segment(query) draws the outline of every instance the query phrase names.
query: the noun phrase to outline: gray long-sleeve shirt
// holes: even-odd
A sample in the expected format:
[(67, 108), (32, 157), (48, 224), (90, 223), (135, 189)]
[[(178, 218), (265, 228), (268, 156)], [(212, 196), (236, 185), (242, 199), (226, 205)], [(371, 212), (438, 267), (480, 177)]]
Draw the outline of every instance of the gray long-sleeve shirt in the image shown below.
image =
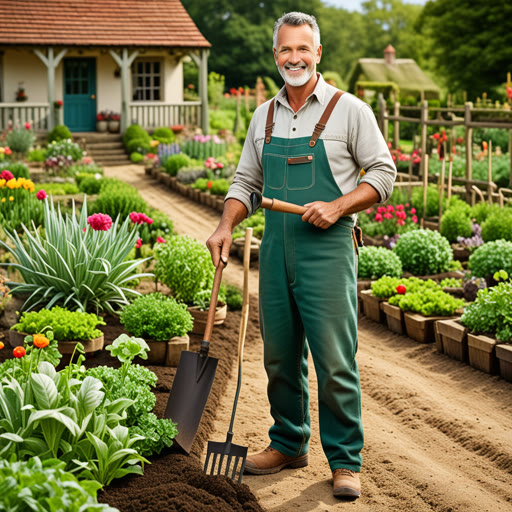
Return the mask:
[[(352, 191), (357, 187), (361, 168), (367, 173), (359, 181), (370, 184), (379, 193), (381, 202), (385, 202), (391, 194), (397, 171), (386, 143), (379, 129), (372, 108), (351, 94), (345, 93), (339, 100), (330, 117), (325, 128), (320, 137), (323, 141), (332, 174), (341, 191), (344, 195)], [(263, 189), (263, 179), (262, 156), (264, 141), (266, 119), (270, 100), (256, 109), (250, 124), (239, 163), (232, 183), (225, 200), (232, 198), (239, 200), (246, 206), (249, 216), (253, 214), (250, 199), (251, 192)], [(295, 113), (289, 105), (285, 87), (276, 95), (273, 136), (287, 138), (310, 137), (324, 110), (337, 89), (326, 83), (320, 74), (315, 89), (300, 109)]]

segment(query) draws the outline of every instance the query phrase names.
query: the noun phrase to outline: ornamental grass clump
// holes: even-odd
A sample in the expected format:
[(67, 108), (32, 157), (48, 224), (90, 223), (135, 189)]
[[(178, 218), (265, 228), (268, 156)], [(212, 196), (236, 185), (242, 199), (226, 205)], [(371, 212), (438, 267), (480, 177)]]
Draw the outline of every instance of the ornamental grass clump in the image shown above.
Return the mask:
[(172, 297), (168, 297), (160, 293), (152, 293), (136, 298), (133, 303), (125, 307), (121, 315), (121, 322), (125, 327), (128, 332), (135, 336), (158, 341), (167, 341), (174, 337), (183, 336), (193, 329), (193, 319), (185, 304), (179, 303)]
[(484, 278), (491, 276), (496, 272), (503, 270), (512, 276), (512, 242), (503, 240), (496, 240), (498, 241), (488, 242), (476, 249), (470, 257), (468, 263), (468, 267), (474, 276)]
[(207, 248), (196, 240), (186, 235), (179, 235), (171, 238), (164, 244), (158, 244), (155, 248), (156, 265), (154, 271), (157, 278), (171, 289), (175, 298), (189, 304), (193, 304), (195, 299), (203, 292), (212, 288), (215, 269), (211, 261), (211, 257)]
[(404, 270), (416, 275), (430, 275), (445, 272), (451, 269), (453, 258), (453, 251), (447, 239), (438, 232), (422, 229), (402, 234), (393, 250), (398, 255), (402, 263)]
[(382, 247), (362, 247), (359, 252), (358, 275), (359, 278), (373, 279), (377, 279), (383, 276), (400, 277), (402, 274), (402, 264), (399, 257), (394, 253), (387, 249)]
[[(146, 260), (126, 260), (127, 256), (135, 245), (138, 235), (137, 230), (131, 229), (128, 216), (121, 224), (117, 218), (107, 230), (97, 230), (88, 224), (87, 204), (85, 197), (79, 220), (73, 202), (72, 213), (64, 215), (58, 206), (57, 210), (49, 199), (44, 200), (44, 235), (34, 230), (32, 234), (27, 227), (23, 226), (25, 235), (23, 239), (16, 233), (6, 232), (11, 244), (0, 241), (0, 246), (12, 254), (16, 262), (3, 264), (17, 269), (25, 282), (8, 282), (8, 286), (17, 294), (29, 294), (28, 298), (24, 304), (23, 309), (28, 311), (39, 305), (48, 309), (55, 305), (61, 305), (71, 310), (94, 312), (105, 311), (113, 314), (119, 307), (129, 303), (129, 299), (139, 293), (125, 285), (129, 282), (141, 277), (152, 276), (148, 274), (137, 273), (137, 267)], [(103, 221), (102, 227), (107, 227)]]

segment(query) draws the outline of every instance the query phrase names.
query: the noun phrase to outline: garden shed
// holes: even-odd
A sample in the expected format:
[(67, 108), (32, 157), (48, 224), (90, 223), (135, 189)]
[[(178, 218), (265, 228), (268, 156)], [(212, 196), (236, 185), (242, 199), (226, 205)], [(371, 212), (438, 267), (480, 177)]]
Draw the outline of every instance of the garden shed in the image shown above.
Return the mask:
[[(202, 35), (179, 0), (0, 0), (0, 128), (5, 130), (10, 122), (17, 124), (31, 121), (36, 130), (45, 131), (62, 121), (73, 132), (95, 131), (97, 112), (112, 111), (121, 114), (121, 132), (133, 121), (147, 128), (177, 124), (200, 124), (205, 130), (208, 125), (207, 62), (210, 44)], [(189, 57), (198, 65), (200, 101), (184, 101), (182, 61)]]
[(423, 99), (438, 99), (440, 94), (440, 88), (423, 72), (414, 59), (397, 59), (395, 49), (389, 44), (384, 51), (384, 59), (370, 58), (363, 58), (359, 59), (349, 78), (349, 90), (360, 97), (378, 92), (386, 92), (395, 91), (396, 96), (412, 96), (418, 99), (423, 95)]

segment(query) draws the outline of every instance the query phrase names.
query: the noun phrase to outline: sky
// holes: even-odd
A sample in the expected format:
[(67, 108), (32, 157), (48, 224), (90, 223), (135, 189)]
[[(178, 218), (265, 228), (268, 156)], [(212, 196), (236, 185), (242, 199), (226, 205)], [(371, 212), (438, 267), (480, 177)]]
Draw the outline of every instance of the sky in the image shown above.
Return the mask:
[[(352, 11), (361, 11), (361, 5), (364, 0), (324, 0), (324, 3), (337, 7), (341, 7), (347, 10)], [(427, 0), (403, 0), (404, 3), (407, 3), (423, 5), (425, 4)]]

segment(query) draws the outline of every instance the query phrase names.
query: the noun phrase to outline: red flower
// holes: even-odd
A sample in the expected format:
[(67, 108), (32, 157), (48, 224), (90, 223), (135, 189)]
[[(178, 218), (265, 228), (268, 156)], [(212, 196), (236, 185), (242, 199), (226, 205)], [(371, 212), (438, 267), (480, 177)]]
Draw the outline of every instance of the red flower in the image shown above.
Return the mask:
[(415, 223), (419, 222), (418, 221), (418, 219), (416, 215), (415, 214), (412, 218), (412, 222)]
[(39, 200), (43, 200), (47, 198), (48, 197), (46, 192), (44, 191), (46, 190), (40, 189), (36, 194), (36, 198)]
[(378, 213), (377, 213), (375, 217), (375, 221), (378, 222), (382, 222), (383, 220), (382, 214)]
[(398, 285), (396, 289), (397, 293), (398, 294), (402, 294), (402, 295), (406, 293), (406, 287), (403, 285)]
[(434, 139), (436, 140), (440, 139), (440, 135), (439, 133), (435, 133), (433, 136)]
[(236, 88), (231, 88), (229, 91), (231, 94), (236, 95), (238, 91), (237, 90)]
[(30, 122), (26, 122), (24, 126), (25, 126), (25, 129), (30, 130), (31, 128), (31, 124)]
[(112, 221), (111, 217), (105, 214), (98, 213), (93, 215), (89, 216), (87, 220), (88, 224), (96, 231), (103, 230), (101, 231), (106, 231), (110, 229), (112, 225)]
[(392, 214), (388, 212), (389, 213), (385, 213), (384, 216), (384, 218), (388, 220), (392, 218), (393, 216)]
[(136, 242), (135, 246), (137, 249), (141, 247), (142, 243), (142, 239), (140, 237)]
[(387, 207), (387, 211), (390, 212), (394, 212), (394, 208), (393, 205), (388, 205)]
[(57, 100), (57, 102), (56, 102), (59, 107), (62, 107), (63, 105), (63, 101), (61, 100)]
[(158, 243), (166, 243), (166, 241), (163, 237), (159, 236), (156, 241)]
[(0, 173), (0, 178), (5, 180), (8, 181), (12, 179), (14, 179), (14, 175), (8, 170), (5, 170)]
[(509, 86), (508, 85), (506, 89), (507, 97), (509, 100), (512, 99), (512, 88)]
[(207, 182), (207, 189), (211, 189), (211, 188), (213, 184), (213, 183), (211, 180)]
[(26, 352), (25, 348), (21, 346), (20, 346), (13, 348), (13, 356), (16, 358), (22, 358), (24, 355), (25, 357)]
[(224, 168), (224, 164), (220, 162), (217, 163), (217, 168), (221, 169)]
[(488, 149), (488, 143), (486, 141), (482, 141), (482, 147), (484, 151)]
[(10, 155), (12, 154), (12, 150), (8, 147), (5, 147), (5, 153), (6, 155)]

